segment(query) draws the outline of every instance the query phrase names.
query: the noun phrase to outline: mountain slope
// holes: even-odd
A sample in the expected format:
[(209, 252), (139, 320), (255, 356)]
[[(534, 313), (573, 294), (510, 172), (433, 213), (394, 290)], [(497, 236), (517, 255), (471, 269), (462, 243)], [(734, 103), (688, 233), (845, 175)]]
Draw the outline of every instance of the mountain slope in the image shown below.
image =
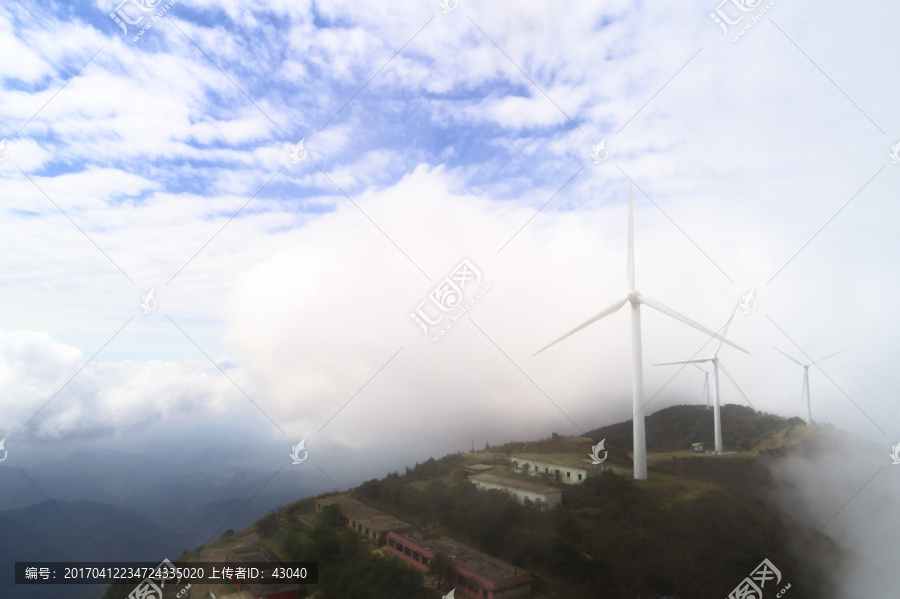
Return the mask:
[[(562, 489), (562, 505), (548, 511), (520, 504), (501, 491), (478, 491), (460, 468), (474, 460), (491, 465), (493, 475), (524, 477), (508, 470), (510, 454), (523, 451), (584, 460), (586, 439), (561, 437), (526, 442), (513, 442), (472, 454), (453, 454), (369, 481), (349, 491), (354, 497), (419, 527), (428, 527), (533, 574), (532, 599), (632, 599), (636, 597), (678, 596), (682, 599), (726, 596), (766, 558), (780, 570), (783, 582), (766, 597), (789, 585), (792, 599), (828, 597), (826, 562), (833, 565), (840, 557), (840, 549), (825, 539), (826, 559), (798, 558), (796, 539), (811, 539), (817, 531), (806, 528), (766, 501), (774, 483), (766, 464), (815, 437), (816, 429), (797, 425), (797, 419), (788, 420), (736, 406), (722, 407), (726, 445), (753, 449), (724, 455), (692, 453), (689, 445), (712, 436), (711, 414), (702, 406), (674, 406), (647, 417), (650, 447), (648, 481), (633, 481), (629, 472), (630, 421), (603, 427), (587, 435), (597, 440), (606, 438), (611, 469), (576, 486), (544, 481)], [(317, 599), (345, 599), (377, 595), (353, 589), (354, 565), (386, 570), (378, 551), (339, 526), (341, 520), (314, 513), (313, 502), (307, 498), (274, 512), (247, 530), (191, 553), (187, 559), (201, 561), (221, 556), (229, 546), (261, 544), (281, 560), (319, 560), (321, 581), (315, 589)], [(438, 591), (436, 576), (425, 576), (426, 582), (404, 587), (404, 599), (440, 597), (450, 589), (444, 585)], [(378, 588), (390, 588), (383, 576)], [(402, 580), (400, 569), (390, 575)]]

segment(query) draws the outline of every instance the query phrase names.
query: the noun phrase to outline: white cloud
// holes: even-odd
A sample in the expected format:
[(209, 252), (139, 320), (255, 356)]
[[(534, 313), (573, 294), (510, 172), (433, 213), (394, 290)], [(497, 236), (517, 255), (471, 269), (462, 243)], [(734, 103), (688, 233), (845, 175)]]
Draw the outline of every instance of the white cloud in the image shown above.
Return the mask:
[[(3, 61), (0, 72), (4, 78), (12, 78), (31, 83), (35, 82), (52, 72), (50, 64), (32, 50), (30, 44), (16, 36), (11, 14), (6, 10), (0, 11), (0, 56), (15, 56), (16, 60)], [(8, 98), (10, 94), (3, 94)]]
[[(285, 249), (249, 272), (238, 284), (229, 309), (227, 342), (287, 418), (317, 429), (400, 347), (405, 348), (392, 363), (322, 434), (374, 444), (389, 431), (398, 434), (413, 421), (422, 429), (403, 435), (404, 442), (444, 439), (448, 447), (464, 421), (477, 436), (496, 439), (536, 433), (547, 426), (574, 431), (573, 427), (501, 352), (505, 353), (585, 430), (630, 416), (627, 314), (619, 313), (535, 359), (530, 354), (556, 336), (627, 293), (624, 274), (624, 205), (598, 206), (573, 213), (542, 212), (498, 255), (496, 250), (534, 214), (534, 208), (497, 205), (484, 198), (450, 193), (453, 181), (445, 171), (421, 167), (395, 187), (356, 198), (359, 205), (391, 239), (435, 280), (432, 284), (349, 202), (306, 226), (301, 234), (290, 236)], [(732, 286), (700, 252), (653, 207), (640, 200), (636, 216), (638, 289), (711, 328), (722, 327), (733, 305), (748, 288)], [(757, 283), (762, 307), (754, 316), (739, 316), (731, 336), (754, 354), (751, 358), (728, 349), (722, 356), (758, 408), (791, 417), (799, 413), (789, 392), (800, 375), (784, 367), (768, 345), (789, 343), (766, 320), (767, 312), (809, 351), (858, 336), (845, 327), (830, 333), (811, 321), (799, 329), (780, 296), (747, 274), (738, 283)], [(494, 286), (470, 316), (501, 349), (466, 321), (436, 344), (424, 338), (407, 315), (463, 256), (472, 259)], [(688, 358), (703, 347), (705, 338), (645, 307), (644, 354), (646, 364)], [(838, 390), (814, 374), (816, 416), (865, 431), (872, 425)], [(676, 401), (699, 400), (699, 379), (684, 371), (654, 399), (653, 410)], [(648, 398), (659, 390), (677, 370), (645, 367)], [(836, 362), (825, 369), (852, 392), (864, 379)], [(841, 311), (854, 304), (851, 297), (816, 297), (817, 311)], [(767, 228), (764, 218), (741, 222), (752, 241)], [(789, 256), (790, 242), (774, 240), (777, 256)], [(723, 398), (730, 402), (743, 402), (723, 380)], [(443, 430), (433, 430), (427, 414), (437, 409)], [(710, 223), (712, 218), (694, 212), (688, 222)], [(853, 319), (859, 332), (872, 326), (865, 317)], [(747, 268), (740, 263), (724, 262), (733, 273)], [(376, 431), (368, 426), (376, 417), (385, 419)], [(748, 249), (746, 260), (754, 264), (760, 258)], [(729, 257), (732, 251), (720, 248), (715, 257)]]
[[(233, 356), (232, 375), (289, 434), (313, 436), (400, 348), (404, 348), (321, 433), (320, 441), (364, 451), (377, 447), (421, 457), (478, 444), (575, 430), (518, 366), (583, 429), (631, 417), (627, 314), (621, 312), (534, 359), (533, 351), (624, 294), (626, 174), (640, 187), (635, 196), (638, 288), (711, 328), (721, 325), (740, 294), (755, 286), (761, 309), (735, 322), (730, 334), (753, 355), (728, 352), (726, 364), (759, 408), (787, 416), (799, 414), (799, 372), (768, 346), (818, 356), (846, 348), (848, 352), (811, 372), (814, 417), (867, 434), (898, 420), (884, 390), (896, 387), (895, 278), (897, 169), (888, 166), (866, 187), (900, 134), (890, 68), (897, 11), (884, 6), (882, 19), (831, 1), (814, 9), (784, 2), (736, 45), (721, 38), (704, 0), (681, 6), (581, 5), (559, 9), (544, 3), (489, 3), (441, 16), (436, 5), (330, 3), (314, 16), (310, 3), (205, 0), (179, 5), (174, 18), (228, 76), (168, 22), (158, 24), (135, 46), (115, 29), (0, 8), (0, 47), (5, 53), (0, 114), (11, 157), (0, 166), (4, 214), (0, 222), (0, 272), (4, 272), (0, 330), (31, 330), (4, 336), (3, 397), (13, 421), (21, 424), (133, 315), (137, 316), (26, 430), (39, 438), (114, 434), (156, 421), (214, 416), (259, 419), (262, 436), (272, 429), (239, 392), (165, 317), (179, 324), (207, 354)], [(652, 410), (679, 401), (700, 401), (700, 373), (649, 367), (700, 351), (702, 337), (646, 308), (644, 315), (645, 383)], [(493, 288), (462, 322), (436, 344), (423, 337), (408, 313), (465, 256), (480, 267)], [(155, 286), (161, 305), (154, 315), (137, 315), (141, 293)], [(287, 148), (304, 137), (311, 157), (301, 165), (288, 165)], [(90, 238), (83, 236), (17, 169), (27, 172)], [(590, 146), (607, 137), (608, 161), (591, 165)], [(369, 83), (369, 79), (433, 15), (435, 19)], [(842, 89), (838, 89), (768, 19), (775, 21)], [(576, 129), (527, 78), (532, 78), (585, 132)], [(102, 46), (100, 54), (63, 89), (63, 84)], [(110, 6), (97, 1), (97, 22), (105, 22)], [(500, 46), (507, 58), (473, 26), (467, 15)], [(319, 170), (326, 172), (358, 205), (345, 198)], [(740, 400), (723, 380), (724, 401)], [(129, 283), (93, 242), (135, 281)]]
[[(220, 414), (228, 402), (240, 393), (211, 364), (196, 360), (176, 362), (147, 361), (94, 362), (81, 369), (86, 358), (79, 349), (55, 341), (46, 333), (18, 331), (0, 333), (0, 387), (4, 401), (0, 405), (7, 427), (11, 423), (19, 428), (29, 422), (22, 434), (38, 439), (85, 438), (127, 433), (154, 423), (209, 416)], [(239, 373), (232, 372), (231, 376), (240, 379)]]

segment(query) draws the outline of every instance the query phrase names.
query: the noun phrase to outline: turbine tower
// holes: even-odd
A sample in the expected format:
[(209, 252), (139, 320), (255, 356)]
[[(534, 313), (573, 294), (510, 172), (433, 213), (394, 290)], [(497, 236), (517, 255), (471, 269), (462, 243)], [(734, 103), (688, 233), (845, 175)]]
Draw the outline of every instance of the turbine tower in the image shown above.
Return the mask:
[(680, 314), (656, 300), (641, 295), (635, 288), (634, 248), (633, 239), (633, 184), (629, 191), (627, 264), (626, 271), (630, 294), (537, 351), (536, 355), (592, 324), (616, 312), (627, 303), (631, 303), (631, 340), (633, 411), (633, 438), (634, 480), (647, 480), (646, 442), (643, 391), (641, 332), (640, 305), (645, 304), (708, 335), (745, 352), (749, 353), (710, 330)]
[[(684, 364), (698, 364), (708, 362), (712, 363), (713, 384), (714, 428), (715, 450), (717, 454), (723, 453), (723, 447), (720, 408), (719, 379), (718, 375), (720, 370), (729, 380), (752, 408), (755, 409), (752, 403), (718, 358), (718, 353), (722, 346), (723, 339), (736, 313), (737, 305), (722, 331), (722, 335), (711, 357), (683, 361), (655, 364), (653, 366)], [(708, 394), (708, 383), (705, 383), (704, 389)], [(707, 379), (709, 373), (706, 373)]]
[(839, 351), (809, 363), (805, 364), (802, 363), (776, 347), (771, 346), (777, 351), (794, 362), (804, 368), (803, 384), (801, 398), (801, 406), (805, 400), (807, 411), (807, 415), (806, 420), (807, 426), (811, 426), (812, 419), (811, 416), (811, 412), (808, 371), (809, 367), (843, 352), (844, 350)]

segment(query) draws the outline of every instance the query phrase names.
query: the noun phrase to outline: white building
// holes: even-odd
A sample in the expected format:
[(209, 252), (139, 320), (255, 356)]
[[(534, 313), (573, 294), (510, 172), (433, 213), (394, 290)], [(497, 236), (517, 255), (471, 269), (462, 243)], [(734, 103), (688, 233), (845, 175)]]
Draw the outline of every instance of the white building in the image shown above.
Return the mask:
[(516, 454), (511, 457), (510, 470), (529, 474), (536, 477), (545, 476), (557, 481), (569, 484), (581, 484), (589, 476), (593, 476), (606, 468), (603, 464), (594, 465), (589, 459), (582, 460), (570, 459), (543, 454)]
[(561, 503), (561, 489), (541, 484), (488, 474), (479, 474), (468, 477), (478, 488), (483, 490), (498, 489), (508, 493), (521, 503), (531, 503), (543, 507), (549, 507)]

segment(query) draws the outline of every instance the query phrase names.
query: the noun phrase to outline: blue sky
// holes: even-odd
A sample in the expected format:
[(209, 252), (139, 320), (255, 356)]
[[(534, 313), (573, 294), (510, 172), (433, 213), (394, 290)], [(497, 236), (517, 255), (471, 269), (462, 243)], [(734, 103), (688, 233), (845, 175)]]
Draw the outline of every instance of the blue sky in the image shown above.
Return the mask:
[[(708, 16), (717, 7), (704, 1), (658, 6), (620, 2), (566, 6), (532, 2), (465, 3), (445, 14), (437, 2), (393, 3), (181, 0), (135, 43), (108, 17), (117, 4), (97, 2), (10, 2), (0, 7), (0, 126), (8, 155), (0, 165), (3, 216), (0, 220), (0, 432), (14, 456), (16, 444), (133, 437), (177, 419), (243, 422), (252, 437), (291, 446), (303, 437), (324, 468), (333, 456), (394, 456), (398, 465), (478, 445), (589, 429), (631, 417), (626, 315), (619, 314), (535, 359), (534, 350), (625, 294), (625, 224), (629, 183), (634, 183), (638, 289), (711, 328), (720, 328), (741, 296), (754, 288), (760, 309), (739, 318), (728, 333), (752, 355), (729, 355), (728, 366), (759, 410), (798, 416), (801, 372), (769, 347), (774, 344), (800, 358), (848, 350), (812, 373), (813, 416), (890, 447), (900, 436), (900, 410), (885, 394), (897, 386), (896, 266), (899, 168), (888, 155), (900, 139), (894, 42), (900, 9), (887, 1), (865, 11), (845, 3), (781, 0), (735, 43)], [(703, 336), (646, 310), (644, 329), (645, 385), (653, 410), (675, 403), (699, 401), (700, 373), (650, 368), (651, 363), (688, 358), (705, 346)], [(424, 336), (408, 315), (466, 257), (493, 286), (462, 323), (437, 343)], [(155, 288), (158, 309), (143, 315), (140, 297)], [(303, 138), (308, 157), (294, 165), (288, 152)], [(610, 155), (597, 165), (589, 153), (603, 139)], [(742, 399), (723, 382), (723, 401)]]

